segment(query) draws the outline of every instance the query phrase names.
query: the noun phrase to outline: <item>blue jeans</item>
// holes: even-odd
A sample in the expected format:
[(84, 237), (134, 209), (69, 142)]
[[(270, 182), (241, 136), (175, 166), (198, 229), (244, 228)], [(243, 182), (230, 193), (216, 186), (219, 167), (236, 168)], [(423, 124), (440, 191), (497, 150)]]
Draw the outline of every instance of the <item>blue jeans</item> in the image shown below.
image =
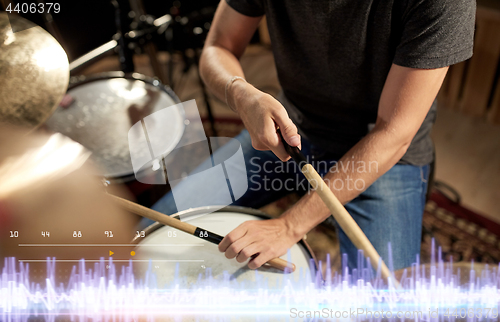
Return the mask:
[[(411, 266), (420, 252), (422, 222), (429, 169), (429, 165), (419, 166), (396, 164), (356, 198), (344, 206), (364, 232), (384, 261), (390, 267), (388, 243), (392, 245), (392, 263), (395, 270)], [(248, 132), (244, 129), (236, 138), (241, 144), (245, 160), (246, 169), (240, 168), (230, 170), (246, 172), (248, 180), (248, 190), (241, 198), (235, 201), (233, 205), (259, 208), (293, 192), (306, 193), (308, 188), (308, 183), (292, 159), (284, 164), (271, 151), (256, 151), (251, 145), (251, 140)], [(336, 161), (329, 158), (327, 153), (302, 139), (302, 151), (322, 177)], [(348, 265), (351, 270), (358, 267), (358, 252), (345, 233), (337, 226), (341, 253), (348, 255)], [(151, 208), (169, 215), (178, 212), (172, 194), (168, 193)], [(197, 205), (217, 205), (224, 204), (213, 196), (192, 195)], [(354, 182), (334, 181), (333, 187), (339, 189), (364, 189), (363, 183), (359, 181)], [(337, 165), (337, 171), (344, 171), (353, 166), (355, 171), (376, 171), (375, 164), (368, 163), (363, 170), (360, 164)], [(190, 188), (187, 182), (175, 188), (185, 190), (188, 197)], [(211, 160), (206, 160), (200, 167), (205, 168), (211, 164)], [(213, 187), (214, 191), (228, 189), (224, 187)], [(153, 223), (145, 219), (142, 226)], [(217, 150), (216, 154), (225, 152)]]

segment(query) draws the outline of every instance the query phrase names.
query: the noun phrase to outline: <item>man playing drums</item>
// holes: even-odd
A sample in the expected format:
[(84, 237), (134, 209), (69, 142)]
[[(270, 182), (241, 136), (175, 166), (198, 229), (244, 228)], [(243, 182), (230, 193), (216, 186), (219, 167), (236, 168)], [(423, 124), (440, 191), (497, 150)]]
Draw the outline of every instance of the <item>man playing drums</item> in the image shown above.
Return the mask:
[[(320, 1), (222, 0), (219, 5), (205, 44), (200, 64), (201, 74), (209, 89), (240, 116), (246, 128), (237, 138), (242, 145), (249, 181), (248, 191), (235, 204), (258, 208), (294, 190), (301, 179), (298, 168), (290, 166), (283, 171), (275, 171), (278, 164), (289, 159), (276, 131), (279, 126), (288, 144), (300, 147), (356, 221), (384, 260), (388, 263), (388, 243), (391, 243), (394, 269), (410, 266), (420, 252), (422, 218), (430, 164), (433, 160), (433, 150), (430, 133), (436, 112), (435, 99), (449, 66), (471, 58), (476, 4), (472, 0), (336, 1)], [(258, 268), (268, 260), (282, 255), (311, 229), (329, 217), (330, 213), (317, 194), (313, 192), (306, 194), (291, 208), (280, 217), (272, 220), (246, 222), (229, 233), (219, 245), (219, 250), (241, 262), (249, 260), (249, 268)], [(266, 15), (282, 92), (277, 99), (257, 89), (245, 81), (239, 60), (263, 16)], [(348, 253), (349, 267), (356, 267), (357, 251), (342, 230), (338, 229), (342, 253)], [(168, 214), (173, 213), (171, 196), (166, 196), (153, 207)], [(278, 179), (282, 184), (280, 189), (273, 188), (272, 183)], [(206, 203), (217, 204), (215, 199)]]

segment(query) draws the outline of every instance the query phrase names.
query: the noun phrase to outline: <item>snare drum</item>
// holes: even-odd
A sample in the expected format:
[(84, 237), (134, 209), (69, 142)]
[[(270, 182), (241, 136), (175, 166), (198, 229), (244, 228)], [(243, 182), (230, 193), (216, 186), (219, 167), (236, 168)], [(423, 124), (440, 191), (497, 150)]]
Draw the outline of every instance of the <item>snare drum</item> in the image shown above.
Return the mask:
[[(67, 95), (63, 101), (65, 106), (59, 106), (55, 112), (46, 123), (49, 129), (63, 134), (80, 143), (92, 152), (92, 159), (101, 169), (103, 175), (112, 182), (120, 183), (133, 181), (136, 177), (134, 173), (129, 150), (128, 133), (132, 126), (147, 116), (165, 108), (178, 104), (180, 101), (170, 88), (161, 84), (158, 80), (152, 79), (140, 74), (125, 74), (121, 72), (109, 72), (87, 77), (82, 76), (72, 78)], [(169, 108), (167, 122), (163, 128), (165, 133), (155, 133), (156, 136), (161, 137), (169, 142), (168, 147), (162, 154), (166, 155), (174, 149), (182, 136), (184, 129), (184, 114), (182, 108)], [(146, 166), (139, 176), (153, 175), (151, 168)], [(150, 155), (147, 146), (141, 151), (132, 151), (136, 154)]]
[[(134, 266), (139, 276), (149, 269), (149, 260), (151, 260), (151, 271), (156, 274), (157, 287), (162, 287), (173, 284), (176, 275), (189, 285), (194, 286), (200, 275), (204, 278), (209, 274), (216, 280), (222, 280), (226, 271), (230, 280), (244, 281), (250, 283), (255, 282), (257, 277), (256, 271), (248, 268), (247, 262), (239, 263), (234, 259), (229, 260), (219, 251), (217, 246), (204, 240), (159, 223), (155, 223), (146, 228), (143, 232), (139, 232), (133, 242), (139, 244), (136, 248), (134, 259), (139, 261)], [(230, 206), (218, 210), (214, 207), (203, 207), (187, 210), (177, 214), (180, 220), (224, 236), (245, 221), (269, 219), (270, 218), (260, 211), (242, 207)], [(316, 263), (312, 252), (306, 242), (302, 240), (290, 249), (291, 259), (285, 255), (281, 258), (290, 261), (296, 265), (296, 270), (287, 277), (297, 281), (304, 278), (311, 278), (311, 272), (316, 272)], [(266, 280), (269, 287), (275, 287), (281, 285), (285, 274), (281, 271), (267, 266), (263, 266), (257, 270), (258, 274)]]

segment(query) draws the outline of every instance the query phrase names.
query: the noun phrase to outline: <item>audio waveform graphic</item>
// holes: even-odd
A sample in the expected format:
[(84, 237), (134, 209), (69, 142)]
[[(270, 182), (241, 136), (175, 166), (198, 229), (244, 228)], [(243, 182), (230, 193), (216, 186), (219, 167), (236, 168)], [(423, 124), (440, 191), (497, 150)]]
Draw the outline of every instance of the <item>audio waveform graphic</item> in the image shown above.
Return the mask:
[(468, 283), (460, 284), (460, 272), (454, 272), (450, 263), (432, 259), (428, 276), (418, 261), (403, 273), (399, 280), (401, 288), (381, 278), (380, 268), (375, 273), (361, 251), (358, 255), (358, 268), (349, 273), (347, 267), (343, 267), (343, 274), (331, 274), (328, 256), (326, 266), (326, 280), (322, 278), (320, 262), (318, 269), (301, 271), (298, 280), (285, 273), (279, 284), (270, 288), (265, 277), (259, 271), (255, 271), (255, 281), (238, 281), (225, 271), (223, 278), (213, 278), (210, 267), (206, 269), (205, 275), (200, 274), (196, 283), (188, 284), (178, 268), (170, 284), (158, 285), (150, 263), (149, 268), (143, 277), (137, 278), (133, 273), (132, 261), (118, 272), (112, 259), (107, 260), (103, 258), (88, 269), (83, 259), (73, 269), (67, 284), (55, 285), (56, 258), (47, 259), (47, 274), (45, 285), (35, 284), (29, 280), (29, 264), (18, 262), (13, 258), (5, 259), (0, 281), (0, 321), (149, 321), (171, 319), (178, 322), (188, 315), (199, 321), (224, 321), (236, 315), (253, 321), (280, 320), (286, 321), (306, 319), (312, 321), (324, 319), (358, 321), (399, 321), (408, 320), (437, 322), (446, 321), (498, 321), (498, 311), (500, 304), (500, 266), (485, 267), (479, 277), (471, 264)]

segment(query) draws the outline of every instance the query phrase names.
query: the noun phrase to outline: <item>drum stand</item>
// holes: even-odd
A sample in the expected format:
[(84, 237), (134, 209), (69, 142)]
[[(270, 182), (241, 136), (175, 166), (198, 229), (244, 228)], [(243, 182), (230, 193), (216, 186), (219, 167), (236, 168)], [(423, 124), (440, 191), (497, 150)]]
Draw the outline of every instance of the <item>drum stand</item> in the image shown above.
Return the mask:
[[(121, 70), (126, 73), (130, 73), (134, 71), (134, 64), (133, 59), (134, 49), (138, 46), (143, 48), (148, 57), (155, 76), (164, 84), (168, 85), (174, 90), (173, 77), (173, 30), (172, 26), (176, 23), (172, 18), (172, 16), (168, 14), (154, 20), (152, 16), (147, 15), (141, 0), (110, 0), (115, 8), (115, 16), (117, 32), (111, 41), (108, 42), (74, 61), (70, 65), (70, 69), (71, 73), (76, 73), (92, 63), (114, 52), (119, 52)], [(194, 65), (198, 72), (198, 78), (206, 108), (208, 120), (211, 128), (211, 136), (217, 136), (217, 131), (215, 127), (215, 120), (209, 100), (206, 88), (199, 74), (199, 65), (200, 55), (197, 46), (191, 46), (195, 48), (185, 48), (183, 51), (183, 58), (186, 66), (183, 70), (183, 78), (188, 70)], [(166, 38), (170, 58), (168, 64), (168, 74), (162, 69), (157, 57), (157, 46), (151, 41), (154, 33), (162, 35)], [(186, 49), (193, 49), (195, 54), (194, 61), (186, 55)], [(185, 17), (187, 21), (190, 18)], [(133, 29), (129, 30), (131, 25)]]
[(149, 58), (149, 60), (155, 76), (159, 78), (162, 83), (167, 85), (172, 86), (172, 78), (167, 78), (157, 58), (158, 51), (156, 46), (153, 42), (149, 41), (151, 38), (151, 34), (147, 28), (156, 29), (160, 34), (164, 32), (160, 30), (160, 26), (166, 31), (172, 19), (170, 15), (167, 15), (155, 20), (150, 16), (147, 15), (141, 0), (130, 0), (130, 5), (134, 18), (134, 23), (139, 26), (139, 30), (134, 30), (129, 33), (129, 38), (133, 38), (132, 35), (135, 36), (142, 32), (147, 40), (144, 45), (144, 49)]
[[(139, 46), (144, 47), (144, 51), (148, 56), (155, 76), (165, 85), (171, 85), (171, 78), (168, 80), (157, 58), (157, 49), (155, 45), (151, 40), (154, 33), (162, 34), (166, 32), (172, 21), (172, 17), (168, 14), (156, 19), (145, 14), (143, 6), (139, 1), (131, 0), (110, 0), (115, 9), (115, 17), (117, 32), (110, 41), (82, 56), (70, 63), (70, 70), (73, 75), (91, 64), (105, 57), (114, 53), (118, 53), (120, 58), (120, 67), (123, 72), (128, 73), (134, 72), (134, 63), (133, 61), (134, 49)], [(129, 26), (135, 27), (131, 31)]]
[(197, 72), (197, 76), (198, 83), (201, 89), (207, 112), (207, 117), (210, 124), (211, 133), (209, 136), (217, 137), (217, 131), (215, 127), (215, 119), (213, 115), (211, 104), (210, 104), (208, 92), (199, 72), (199, 68), (200, 54), (199, 49), (194, 48), (190, 48), (194, 53), (193, 58), (187, 55), (185, 49), (182, 53), (183, 60), (185, 65), (182, 71), (181, 81), (187, 75), (190, 69), (194, 66)]

